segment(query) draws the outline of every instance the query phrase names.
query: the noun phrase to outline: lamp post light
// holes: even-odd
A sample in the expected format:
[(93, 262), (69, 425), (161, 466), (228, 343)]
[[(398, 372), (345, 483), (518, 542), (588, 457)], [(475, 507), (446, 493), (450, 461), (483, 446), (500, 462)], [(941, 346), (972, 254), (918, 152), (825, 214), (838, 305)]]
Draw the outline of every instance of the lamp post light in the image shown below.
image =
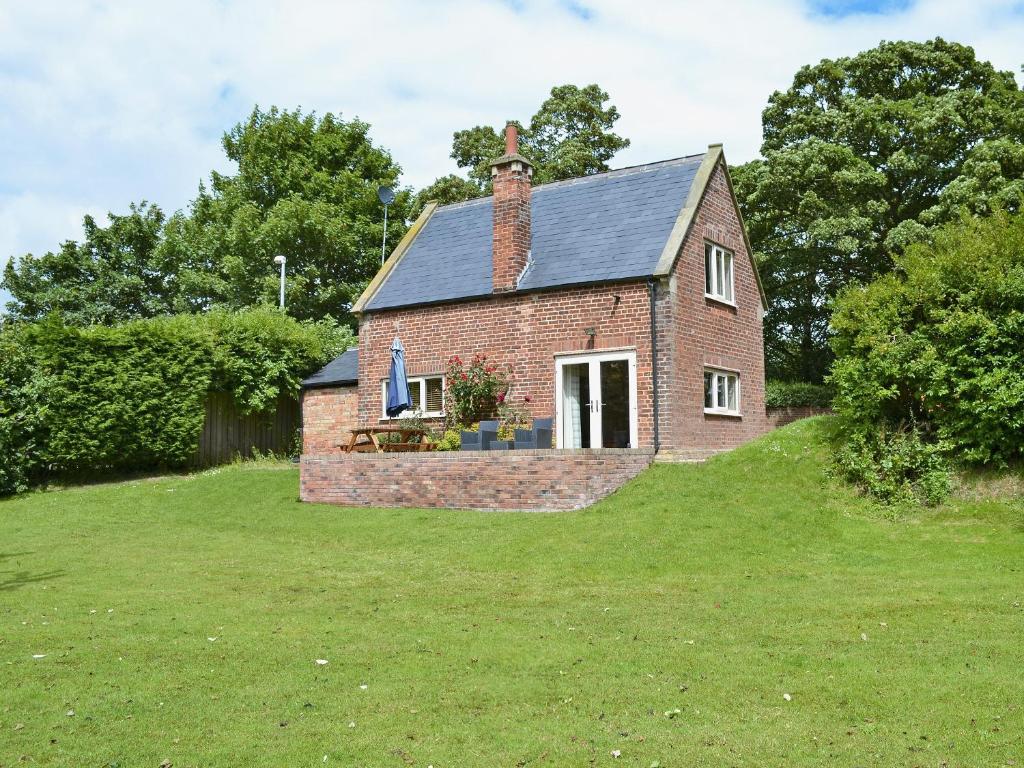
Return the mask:
[(274, 263), (280, 266), (280, 288), (279, 307), (283, 310), (285, 306), (285, 277), (286, 257), (283, 255), (278, 255), (274, 257)]

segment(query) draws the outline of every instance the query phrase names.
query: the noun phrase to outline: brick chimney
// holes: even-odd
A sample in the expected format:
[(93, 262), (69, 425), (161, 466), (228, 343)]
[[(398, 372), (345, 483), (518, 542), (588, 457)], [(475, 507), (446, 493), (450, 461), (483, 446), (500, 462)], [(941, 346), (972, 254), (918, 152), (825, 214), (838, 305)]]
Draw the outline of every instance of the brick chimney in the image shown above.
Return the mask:
[(505, 154), (491, 163), (493, 191), (493, 230), (492, 263), (493, 293), (516, 291), (518, 281), (526, 267), (531, 247), (531, 230), (530, 191), (533, 168), (529, 161), (518, 153), (518, 131), (516, 125), (509, 121), (505, 130)]

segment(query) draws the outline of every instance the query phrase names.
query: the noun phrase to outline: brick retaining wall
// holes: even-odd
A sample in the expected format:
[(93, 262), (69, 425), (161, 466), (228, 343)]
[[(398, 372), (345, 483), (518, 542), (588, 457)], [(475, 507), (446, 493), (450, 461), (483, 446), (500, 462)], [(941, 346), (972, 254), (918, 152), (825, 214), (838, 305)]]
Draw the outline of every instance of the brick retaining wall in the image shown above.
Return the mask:
[(832, 409), (815, 406), (799, 406), (795, 407), (768, 407), (766, 411), (768, 430), (775, 429), (789, 424), (801, 419), (821, 415), (825, 415), (833, 413)]
[(653, 450), (598, 449), (594, 450), (525, 450), (506, 452), (459, 452), (317, 455), (302, 455), (300, 495), (303, 501), (355, 506), (551, 511), (579, 509), (590, 505), (611, 493), (649, 466), (653, 459)]

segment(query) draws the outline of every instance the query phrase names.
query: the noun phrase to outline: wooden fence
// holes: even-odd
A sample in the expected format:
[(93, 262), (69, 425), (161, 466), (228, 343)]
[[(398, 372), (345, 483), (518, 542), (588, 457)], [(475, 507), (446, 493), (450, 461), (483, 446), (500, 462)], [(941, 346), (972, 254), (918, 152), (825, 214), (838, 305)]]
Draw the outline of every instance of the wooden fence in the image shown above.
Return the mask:
[(242, 415), (236, 408), (229, 393), (209, 393), (205, 407), (205, 423), (194, 462), (197, 466), (209, 466), (233, 461), (235, 457), (250, 458), (256, 450), (262, 453), (284, 453), (293, 447), (300, 419), (298, 402), (292, 398), (280, 397), (275, 411)]

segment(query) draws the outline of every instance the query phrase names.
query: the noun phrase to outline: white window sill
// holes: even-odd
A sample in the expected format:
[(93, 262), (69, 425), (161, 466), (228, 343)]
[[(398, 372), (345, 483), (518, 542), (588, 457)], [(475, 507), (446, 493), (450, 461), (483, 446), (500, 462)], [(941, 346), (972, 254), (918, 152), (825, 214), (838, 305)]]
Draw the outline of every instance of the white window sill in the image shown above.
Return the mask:
[(724, 416), (738, 418), (742, 418), (742, 413), (739, 411), (733, 411), (721, 409), (704, 408), (704, 414), (709, 415)]
[(394, 417), (382, 416), (378, 421), (382, 423), (405, 420), (418, 418), (423, 419), (431, 419), (444, 418), (446, 414), (442, 413), (408, 414), (404, 412)]
[(717, 296), (711, 294), (705, 293), (705, 298), (724, 305), (737, 309), (737, 304), (733, 301), (728, 300), (723, 297)]

